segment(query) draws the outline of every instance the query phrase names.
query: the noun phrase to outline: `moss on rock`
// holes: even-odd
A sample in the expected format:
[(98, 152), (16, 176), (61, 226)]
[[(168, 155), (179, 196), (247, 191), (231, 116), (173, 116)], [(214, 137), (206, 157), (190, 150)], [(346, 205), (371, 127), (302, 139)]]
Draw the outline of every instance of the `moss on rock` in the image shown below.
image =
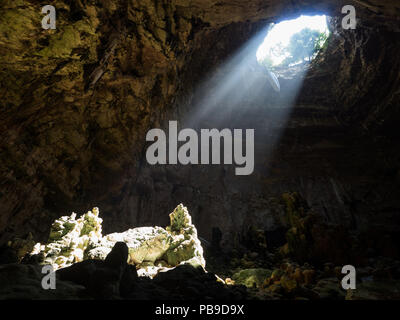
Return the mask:
[(269, 278), (271, 276), (272, 272), (272, 271), (268, 269), (258, 268), (254, 268), (252, 269), (245, 269), (238, 272), (234, 274), (232, 278), (235, 282), (235, 284), (245, 285), (246, 287), (250, 288), (255, 287), (253, 286), (259, 287), (264, 283), (265, 279)]

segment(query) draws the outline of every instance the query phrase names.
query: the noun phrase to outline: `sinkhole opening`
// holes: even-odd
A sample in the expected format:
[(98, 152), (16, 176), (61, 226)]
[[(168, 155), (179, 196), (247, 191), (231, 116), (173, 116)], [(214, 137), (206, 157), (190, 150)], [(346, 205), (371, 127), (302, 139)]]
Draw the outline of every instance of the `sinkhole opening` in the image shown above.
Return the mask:
[(310, 63), (317, 55), (320, 50), (326, 45), (329, 34), (327, 19), (326, 15), (321, 15), (309, 16), (303, 15), (295, 19), (282, 21), (276, 24), (271, 24), (268, 32), (263, 42), (259, 47), (256, 54), (258, 63), (270, 70), (291, 67)]

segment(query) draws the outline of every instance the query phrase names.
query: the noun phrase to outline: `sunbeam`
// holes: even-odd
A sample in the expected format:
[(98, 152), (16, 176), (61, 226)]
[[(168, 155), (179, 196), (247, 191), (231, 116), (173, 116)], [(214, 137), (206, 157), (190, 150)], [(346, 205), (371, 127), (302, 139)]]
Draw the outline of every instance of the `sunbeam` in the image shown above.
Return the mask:
[[(259, 52), (265, 44), (270, 34), (274, 30), (270, 24), (246, 43), (224, 63), (218, 66), (211, 75), (200, 84), (195, 92), (189, 114), (180, 125), (196, 129), (213, 127), (218, 129), (229, 128), (250, 128), (255, 130), (259, 147), (255, 149), (257, 159), (257, 152), (271, 156), (276, 144), (279, 140), (293, 108), (299, 91), (302, 85), (307, 68), (297, 68), (290, 77), (285, 75), (291, 66), (278, 70), (274, 70), (258, 63)], [(301, 21), (314, 21), (315, 26), (321, 23), (322, 16), (318, 16), (316, 22), (311, 17), (295, 19), (298, 32), (308, 25), (303, 25)], [(248, 121), (250, 119), (258, 119), (257, 123)], [(292, 25), (288, 22), (285, 26)]]

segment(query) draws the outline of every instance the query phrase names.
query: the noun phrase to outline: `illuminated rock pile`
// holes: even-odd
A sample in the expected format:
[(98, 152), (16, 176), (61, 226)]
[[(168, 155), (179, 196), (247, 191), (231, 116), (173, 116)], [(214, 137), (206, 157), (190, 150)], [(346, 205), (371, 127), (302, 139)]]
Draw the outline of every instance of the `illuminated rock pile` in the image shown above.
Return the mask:
[(52, 225), (48, 243), (44, 244), (37, 243), (30, 255), (41, 255), (43, 264), (51, 264), (56, 269), (63, 268), (75, 263), (88, 259), (104, 260), (117, 242), (125, 242), (129, 248), (128, 263), (137, 266), (139, 275), (154, 276), (161, 268), (163, 270), (187, 263), (205, 268), (202, 246), (197, 236), (197, 231), (186, 208), (180, 203), (170, 215), (170, 225), (165, 228), (157, 227), (142, 227), (130, 229), (121, 233), (114, 233), (102, 236), (102, 220), (99, 216), (99, 209), (95, 208), (77, 219), (75, 212), (70, 216), (64, 216), (56, 220)]
[(56, 220), (52, 225), (47, 245), (38, 243), (34, 247), (32, 254), (39, 254), (44, 256), (43, 262), (46, 264), (51, 264), (56, 269), (68, 266), (74, 263), (84, 260), (86, 257), (85, 253), (91, 243), (96, 243), (102, 238), (102, 219), (98, 217), (99, 213), (98, 208), (95, 208), (91, 211), (89, 211), (78, 219), (76, 219), (76, 214), (72, 212), (71, 216), (64, 216)]

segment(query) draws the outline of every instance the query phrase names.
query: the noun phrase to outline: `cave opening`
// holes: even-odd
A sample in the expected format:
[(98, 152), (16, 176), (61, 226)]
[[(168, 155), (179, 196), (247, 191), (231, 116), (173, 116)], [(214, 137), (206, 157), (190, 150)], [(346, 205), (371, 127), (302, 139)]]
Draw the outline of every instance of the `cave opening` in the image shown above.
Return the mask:
[(267, 34), (263, 42), (258, 49), (256, 54), (258, 63), (263, 66), (269, 69), (280, 67), (289, 67), (304, 63), (310, 63), (324, 46), (330, 33), (327, 22), (327, 16), (323, 15), (316, 15), (312, 16), (302, 15), (294, 19), (283, 20), (275, 24), (271, 23)]

